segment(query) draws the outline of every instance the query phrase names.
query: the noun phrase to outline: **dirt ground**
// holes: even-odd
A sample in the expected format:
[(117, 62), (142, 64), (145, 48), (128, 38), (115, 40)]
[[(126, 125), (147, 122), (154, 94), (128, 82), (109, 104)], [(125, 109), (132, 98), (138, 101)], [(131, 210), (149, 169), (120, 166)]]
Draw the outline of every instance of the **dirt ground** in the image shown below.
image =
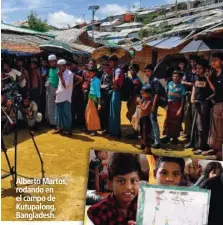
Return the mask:
[[(129, 140), (124, 137), (120, 140), (111, 139), (103, 136), (92, 137), (75, 130), (72, 138), (65, 137), (58, 135), (52, 135), (50, 131), (45, 131), (43, 132), (37, 132), (35, 139), (37, 143), (44, 161), (44, 166), (46, 173), (46, 177), (53, 178), (64, 178), (68, 181), (68, 186), (60, 185), (51, 185), (54, 189), (54, 194), (56, 198), (55, 208), (56, 207), (56, 221), (63, 221), (82, 220), (84, 215), (85, 198), (85, 194), (87, 182), (87, 175), (89, 155), (89, 150), (93, 148), (96, 149), (111, 150), (125, 152), (140, 153), (139, 144), (139, 140)], [(27, 177), (41, 177), (40, 168), (40, 164), (31, 139), (27, 130), (19, 132), (18, 159), (18, 174)], [(7, 221), (11, 221), (16, 220), (15, 215), (16, 215), (15, 202), (16, 194), (10, 183), (11, 178), (9, 177), (6, 179), (2, 180), (2, 220)], [(166, 147), (165, 149), (153, 150), (153, 153), (160, 155), (167, 155), (187, 157), (192, 155), (192, 150), (183, 150), (183, 142), (172, 150), (170, 150), (171, 145)], [(132, 132), (131, 127), (125, 116), (126, 114), (126, 104), (123, 102), (122, 111), (122, 126), (123, 136)], [(13, 142), (13, 135), (3, 137), (8, 148), (8, 152), (11, 162), (13, 162), (14, 152), (12, 144)], [(159, 115), (159, 121), (161, 130), (165, 116), (165, 111), (160, 108)], [(1, 160), (2, 164), (2, 174), (9, 170), (2, 152)]]

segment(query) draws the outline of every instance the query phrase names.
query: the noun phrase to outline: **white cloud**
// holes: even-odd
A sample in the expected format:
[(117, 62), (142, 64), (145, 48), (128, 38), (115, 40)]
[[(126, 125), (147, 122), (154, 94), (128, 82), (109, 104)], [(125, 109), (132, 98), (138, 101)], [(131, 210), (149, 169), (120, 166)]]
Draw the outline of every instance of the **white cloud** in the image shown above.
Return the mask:
[(57, 11), (59, 12), (49, 13), (48, 16), (48, 24), (55, 26), (59, 28), (66, 28), (70, 26), (73, 26), (84, 21), (82, 20), (84, 19), (76, 17), (72, 15), (70, 15), (62, 11)]
[(128, 9), (128, 7), (124, 5), (125, 6), (121, 6), (116, 4), (106, 4), (106, 5), (101, 8), (100, 7), (99, 13), (105, 16), (117, 15), (120, 14), (125, 13)]

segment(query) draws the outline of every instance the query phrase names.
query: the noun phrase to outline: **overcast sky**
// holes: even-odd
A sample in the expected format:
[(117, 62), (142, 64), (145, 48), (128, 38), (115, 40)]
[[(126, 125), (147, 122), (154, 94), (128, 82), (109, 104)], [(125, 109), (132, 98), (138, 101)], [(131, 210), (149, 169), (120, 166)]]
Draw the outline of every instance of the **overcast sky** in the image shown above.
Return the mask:
[[(88, 5), (97, 4), (100, 6), (100, 10), (96, 12), (96, 19), (107, 17), (106, 16), (118, 14), (130, 9), (133, 10), (133, 5), (135, 9), (140, 7), (140, 1), (136, 0), (64, 0), (60, 1), (56, 0), (2, 0), (2, 10), (1, 12), (2, 16), (2, 20), (6, 23), (11, 23), (15, 21), (21, 20), (25, 20), (32, 9), (37, 12), (39, 16), (43, 19), (47, 19), (49, 24), (55, 26), (59, 27), (63, 27), (68, 25), (72, 26), (85, 20), (91, 20), (91, 13), (88, 9)], [(150, 7), (168, 3), (172, 3), (176, 0), (158, 0), (154, 1), (142, 0), (141, 3), (143, 7), (144, 6)], [(177, 1), (183, 1), (179, 0)]]

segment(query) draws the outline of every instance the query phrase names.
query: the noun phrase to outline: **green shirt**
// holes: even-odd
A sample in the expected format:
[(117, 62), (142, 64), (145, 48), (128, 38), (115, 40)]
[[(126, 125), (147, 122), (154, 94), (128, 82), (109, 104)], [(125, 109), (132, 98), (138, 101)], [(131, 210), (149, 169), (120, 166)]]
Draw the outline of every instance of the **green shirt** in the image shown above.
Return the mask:
[(57, 72), (58, 72), (58, 68), (50, 68), (49, 71), (48, 76), (48, 80), (51, 85), (56, 88), (58, 87), (59, 79)]

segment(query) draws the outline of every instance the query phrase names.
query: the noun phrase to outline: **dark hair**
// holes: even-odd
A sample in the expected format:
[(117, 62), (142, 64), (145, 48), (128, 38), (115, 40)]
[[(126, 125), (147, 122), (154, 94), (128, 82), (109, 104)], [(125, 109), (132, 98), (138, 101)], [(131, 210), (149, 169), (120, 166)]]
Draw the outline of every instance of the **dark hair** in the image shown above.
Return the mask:
[(178, 66), (180, 63), (184, 63), (186, 65), (187, 64), (187, 60), (183, 58), (180, 58), (178, 62)]
[(24, 102), (24, 100), (29, 100), (30, 102), (31, 99), (29, 95), (23, 95), (22, 97)]
[(172, 75), (176, 74), (180, 76), (181, 78), (183, 75), (183, 73), (182, 72), (178, 70), (174, 70), (172, 74)]
[(138, 74), (139, 70), (140, 69), (138, 64), (132, 64), (129, 69), (135, 69)]
[(30, 61), (30, 63), (34, 63), (34, 64), (38, 65), (38, 63), (39, 63), (37, 58), (32, 58)]
[(116, 56), (118, 55), (113, 55), (109, 57), (108, 60), (108, 61), (112, 61), (116, 62), (120, 59)]
[(207, 69), (209, 65), (207, 64), (209, 64), (207, 60), (203, 59), (201, 59), (197, 61), (197, 65), (199, 65), (203, 67), (205, 69)]
[(197, 62), (198, 59), (199, 61), (199, 57), (195, 55), (190, 55), (189, 58), (189, 60), (193, 60)]
[(143, 87), (142, 87), (141, 91), (146, 93), (151, 94), (152, 93), (152, 89), (151, 85), (148, 84), (146, 85)]
[(215, 171), (219, 169), (221, 174), (223, 172), (223, 168), (221, 163), (219, 162), (211, 162), (209, 163), (208, 163), (203, 173), (203, 176), (204, 174), (205, 178), (209, 178), (209, 173), (212, 171), (217, 172)]
[(156, 172), (159, 168), (161, 163), (164, 162), (170, 162), (177, 163), (180, 167), (182, 175), (184, 173), (185, 165), (185, 160), (183, 158), (167, 157), (160, 157), (156, 164)]
[(223, 60), (223, 54), (219, 53), (214, 53), (216, 54), (212, 54), (212, 58), (220, 58), (218, 59)]
[(102, 65), (102, 66), (106, 66), (110, 67), (109, 63), (106, 61), (107, 62), (103, 62)]
[(103, 151), (95, 150), (94, 151), (95, 155), (98, 159), (98, 154)]
[(73, 59), (71, 63), (77, 65), (78, 65), (78, 61), (74, 60)]
[(127, 153), (114, 153), (112, 157), (112, 160), (109, 167), (108, 176), (109, 180), (111, 180), (115, 177), (120, 175), (124, 175), (133, 172), (137, 172), (140, 178), (141, 178), (142, 174), (142, 171), (141, 166), (138, 159), (138, 155), (135, 155)]
[(145, 68), (144, 66), (145, 71), (146, 69), (149, 70), (154, 71), (154, 66), (151, 64), (147, 65)]

